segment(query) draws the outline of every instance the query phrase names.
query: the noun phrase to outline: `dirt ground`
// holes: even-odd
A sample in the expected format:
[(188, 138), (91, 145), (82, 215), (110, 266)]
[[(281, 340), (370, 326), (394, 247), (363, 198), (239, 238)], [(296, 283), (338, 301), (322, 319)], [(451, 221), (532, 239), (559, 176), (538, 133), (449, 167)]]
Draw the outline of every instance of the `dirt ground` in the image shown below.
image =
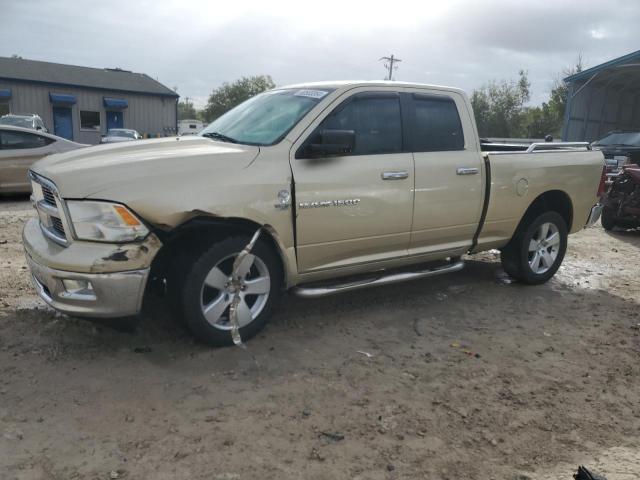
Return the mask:
[(315, 300), (288, 297), (265, 331), (242, 348), (211, 349), (196, 343), (167, 313), (162, 301), (151, 298), (137, 333), (121, 333), (103, 324), (64, 317), (43, 306), (32, 291), (20, 241), (21, 224), (33, 213), (25, 199), (0, 200), (0, 479), (451, 479), (568, 480), (581, 463), (614, 480), (640, 479), (640, 279), (640, 232), (605, 233), (599, 225), (572, 236), (564, 266), (550, 283), (535, 287), (500, 282), (498, 257), (493, 253), (471, 256), (464, 271), (442, 277)]

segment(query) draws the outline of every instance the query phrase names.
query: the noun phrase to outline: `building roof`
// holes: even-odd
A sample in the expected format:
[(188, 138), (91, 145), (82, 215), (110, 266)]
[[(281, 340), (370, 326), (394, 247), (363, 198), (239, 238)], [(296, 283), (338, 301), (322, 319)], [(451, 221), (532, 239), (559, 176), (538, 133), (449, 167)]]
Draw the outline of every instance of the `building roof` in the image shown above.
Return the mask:
[(114, 91), (139, 93), (173, 97), (180, 97), (177, 93), (145, 74), (128, 71), (116, 68), (94, 68), (15, 58), (0, 57), (0, 79), (63, 86), (80, 87)]
[(594, 75), (600, 72), (626, 66), (637, 67), (637, 64), (640, 60), (640, 50), (628, 54), (590, 68), (578, 73), (569, 76), (564, 79), (565, 82), (573, 82), (580, 81), (591, 78)]

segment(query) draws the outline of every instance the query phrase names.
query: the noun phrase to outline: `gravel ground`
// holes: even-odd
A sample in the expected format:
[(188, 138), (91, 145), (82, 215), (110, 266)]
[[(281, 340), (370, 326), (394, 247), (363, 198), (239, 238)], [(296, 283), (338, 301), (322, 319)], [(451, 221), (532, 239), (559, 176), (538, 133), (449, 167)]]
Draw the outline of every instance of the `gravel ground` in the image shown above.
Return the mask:
[(314, 300), (288, 297), (265, 331), (242, 348), (211, 349), (197, 343), (168, 315), (162, 300), (150, 297), (136, 333), (122, 333), (103, 323), (73, 319), (48, 310), (33, 294), (20, 243), (21, 225), (33, 214), (26, 199), (0, 199), (0, 478), (5, 479), (448, 479), (568, 480), (578, 464), (584, 464), (613, 480), (637, 479), (640, 471), (640, 389), (639, 232), (605, 233), (598, 225), (572, 236), (563, 268), (548, 284), (532, 287), (499, 281), (499, 259), (493, 252), (470, 257), (465, 270), (448, 276)]

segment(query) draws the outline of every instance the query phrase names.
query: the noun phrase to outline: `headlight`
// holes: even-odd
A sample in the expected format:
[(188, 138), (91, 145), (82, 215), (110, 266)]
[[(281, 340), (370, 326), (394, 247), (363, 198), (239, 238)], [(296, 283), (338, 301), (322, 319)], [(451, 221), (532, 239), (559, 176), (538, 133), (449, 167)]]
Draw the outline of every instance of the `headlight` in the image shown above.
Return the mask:
[(108, 242), (126, 242), (141, 239), (147, 236), (149, 231), (145, 225), (127, 208), (121, 204), (97, 201), (66, 201), (68, 209), (77, 239), (84, 240)]

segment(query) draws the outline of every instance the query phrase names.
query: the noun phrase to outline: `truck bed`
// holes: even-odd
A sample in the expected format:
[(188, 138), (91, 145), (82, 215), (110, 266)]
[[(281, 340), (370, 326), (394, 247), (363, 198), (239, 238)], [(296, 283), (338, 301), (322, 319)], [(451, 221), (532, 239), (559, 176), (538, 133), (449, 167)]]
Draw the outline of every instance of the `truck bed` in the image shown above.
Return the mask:
[(604, 158), (601, 152), (591, 150), (587, 143), (579, 144), (558, 142), (551, 148), (546, 148), (549, 144), (531, 144), (525, 151), (496, 151), (484, 152), (485, 162), (484, 173), (488, 192), (485, 218), (478, 237), (475, 251), (502, 247), (507, 239), (511, 238), (527, 209), (539, 195), (549, 192), (556, 192), (569, 198), (572, 209), (572, 220), (568, 226), (570, 233), (575, 233), (584, 227), (594, 204), (598, 202), (597, 193), (604, 162)]
[(581, 150), (590, 149), (590, 144), (587, 142), (530, 142), (526, 143), (522, 142), (492, 142), (481, 138), (480, 142), (481, 152), (528, 152), (546, 150), (566, 150), (579, 149)]

